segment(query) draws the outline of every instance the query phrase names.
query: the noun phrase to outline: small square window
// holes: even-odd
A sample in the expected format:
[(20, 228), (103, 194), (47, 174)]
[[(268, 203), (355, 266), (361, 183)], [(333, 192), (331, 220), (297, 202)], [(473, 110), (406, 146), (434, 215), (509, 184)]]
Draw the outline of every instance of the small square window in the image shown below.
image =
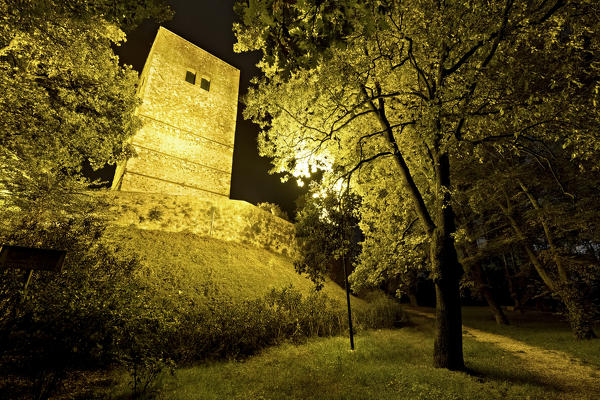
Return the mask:
[(207, 91), (211, 90), (210, 89), (210, 80), (209, 80), (205, 78), (201, 78), (201, 88)]
[(185, 79), (188, 83), (195, 84), (196, 78), (196, 73), (189, 71), (187, 71), (186, 74)]

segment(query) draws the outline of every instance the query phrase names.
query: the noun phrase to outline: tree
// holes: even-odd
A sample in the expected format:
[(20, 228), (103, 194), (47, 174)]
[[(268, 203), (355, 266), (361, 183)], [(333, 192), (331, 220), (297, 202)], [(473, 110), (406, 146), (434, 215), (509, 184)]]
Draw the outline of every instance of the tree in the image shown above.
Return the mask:
[(287, 221), (290, 221), (290, 219), (286, 212), (282, 210), (280, 206), (274, 203), (266, 202), (263, 202), (256, 204), (257, 207), (278, 217)]
[(350, 287), (348, 279), (349, 267), (360, 251), (357, 238), (358, 228), (358, 219), (357, 212), (361, 197), (349, 192), (348, 186), (340, 194), (330, 190), (320, 191), (314, 184), (311, 196), (304, 199), (304, 206), (297, 215), (296, 236), (299, 247), (299, 255), (294, 264), (298, 273), (306, 272), (316, 285), (317, 289), (321, 289), (327, 273), (331, 273), (336, 262), (341, 264), (347, 303), (350, 344), (351, 350), (354, 350), (354, 336), (350, 299)]
[(357, 186), (363, 199), (360, 209), (360, 226), (364, 236), (362, 251), (359, 256), (351, 280), (354, 288), (382, 287), (391, 294), (396, 296), (407, 295), (412, 305), (417, 305), (416, 292), (419, 279), (428, 276), (427, 259), (427, 237), (419, 226), (418, 219), (411, 207), (402, 207), (406, 202), (403, 189), (395, 184), (394, 179), (390, 179), (393, 169), (388, 161), (363, 167), (357, 178)]
[(50, 187), (60, 188), (63, 194), (81, 187), (81, 168), (86, 162), (96, 169), (131, 155), (131, 149), (123, 143), (139, 129), (140, 123), (133, 112), (138, 103), (136, 96), (137, 73), (129, 67), (120, 65), (112, 48), (125, 40), (125, 35), (121, 28), (131, 29), (142, 20), (151, 17), (168, 16), (168, 10), (162, 0), (90, 2), (83, 0), (65, 2), (48, 0), (38, 2), (2, 0), (0, 5), (3, 21), (0, 27), (0, 163), (2, 170), (0, 177), (0, 201), (22, 207), (24, 202), (51, 192)]
[[(133, 272), (139, 265), (137, 257), (117, 249), (114, 241), (102, 237), (105, 226), (100, 216), (108, 204), (100, 205), (95, 198), (83, 193), (90, 183), (81, 173), (85, 162), (97, 168), (129, 156), (131, 152), (125, 142), (140, 125), (133, 112), (138, 102), (136, 95), (137, 74), (128, 67), (121, 65), (112, 48), (125, 40), (125, 33), (147, 18), (165, 19), (171, 13), (163, 0), (128, 0), (114, 1), (0, 0), (0, 203), (0, 243), (62, 249), (68, 252), (62, 273), (38, 271), (32, 279), (26, 302), (22, 301), (22, 270), (4, 269), (0, 281), (0, 334), (2, 338), (2, 366), (23, 377), (40, 376), (35, 398), (47, 398), (70, 368), (112, 364), (123, 356), (124, 339), (133, 335), (131, 327), (149, 307), (140, 294), (140, 284)], [(144, 337), (136, 330), (136, 338)]]
[(600, 221), (600, 213), (596, 200), (598, 196), (598, 174), (589, 167), (582, 171), (568, 159), (568, 155), (562, 149), (538, 143), (529, 147), (529, 152), (503, 154), (492, 150), (483, 160), (480, 168), (467, 177), (462, 177), (461, 184), (469, 186), (472, 194), (467, 201), (470, 206), (466, 212), (479, 224), (470, 224), (474, 239), (483, 239), (487, 244), (470, 259), (476, 261), (489, 255), (509, 252), (507, 246), (520, 247), (549, 292), (563, 304), (574, 335), (577, 339), (587, 339), (595, 337), (592, 327), (594, 315), (598, 313), (591, 304), (590, 288), (594, 286), (598, 272), (599, 264), (594, 254), (593, 247), (598, 240), (596, 227)]
[(293, 262), (298, 273), (306, 273), (316, 285), (320, 289), (328, 275), (341, 275), (336, 269), (338, 265), (343, 271), (342, 279), (336, 282), (343, 284), (346, 277), (346, 270), (360, 252), (357, 238), (358, 226), (358, 207), (361, 198), (355, 194), (345, 192), (340, 194), (331, 191), (319, 192), (315, 185), (311, 191), (305, 195), (302, 208), (298, 210), (296, 226), (296, 238), (299, 249), (298, 258)]
[(317, 168), (327, 169), (330, 182), (349, 178), (367, 164), (389, 161), (393, 180), (401, 189), (429, 243), (428, 256), (436, 293), (436, 330), (434, 344), (434, 366), (452, 369), (464, 369), (459, 284), (462, 273), (454, 242), (455, 222), (452, 200), (456, 188), (451, 184), (451, 158), (476, 160), (478, 144), (537, 134), (571, 147), (575, 143), (560, 133), (568, 131), (598, 147), (592, 126), (598, 119), (597, 113), (585, 116), (599, 83), (592, 74), (577, 75), (575, 67), (589, 66), (594, 73), (599, 39), (590, 33), (597, 24), (598, 5), (592, 1), (539, 1), (498, 0), (481, 3), (464, 1), (448, 2), (429, 0), (391, 1), (356, 1), (251, 0), (235, 2), (240, 21), (235, 27), (238, 51), (259, 50), (264, 54), (259, 65), (265, 75), (249, 93), (245, 114), (263, 127), (259, 145), (262, 155), (274, 157), (274, 171), (301, 175)]

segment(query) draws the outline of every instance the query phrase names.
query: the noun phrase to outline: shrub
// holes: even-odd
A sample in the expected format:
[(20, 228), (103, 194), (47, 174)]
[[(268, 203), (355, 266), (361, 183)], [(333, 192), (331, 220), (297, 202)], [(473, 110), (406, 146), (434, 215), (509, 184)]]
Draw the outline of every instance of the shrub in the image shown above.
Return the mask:
[(278, 217), (287, 221), (291, 221), (288, 215), (285, 211), (282, 210), (280, 206), (274, 203), (266, 202), (260, 202), (262, 203), (257, 203), (256, 206), (257, 207), (270, 213)]
[[(270, 345), (287, 340), (299, 342), (313, 336), (329, 336), (347, 332), (346, 310), (344, 305), (316, 291), (305, 296), (292, 286), (274, 290), (255, 300), (236, 301), (226, 298), (210, 280), (205, 281), (207, 286), (176, 295), (178, 283), (160, 271), (148, 271), (136, 255), (118, 245), (119, 241), (107, 234), (101, 221), (89, 213), (75, 217), (57, 218), (52, 224), (24, 218), (19, 226), (13, 225), (12, 234), (3, 236), (3, 242), (65, 249), (69, 252), (62, 273), (37, 272), (31, 282), (27, 298), (22, 302), (22, 271), (4, 269), (0, 285), (0, 372), (14, 379), (5, 379), (0, 385), (0, 397), (14, 397), (20, 391), (28, 398), (44, 398), (52, 394), (71, 370), (106, 368), (110, 366), (123, 366), (129, 371), (134, 394), (139, 395), (151, 388), (154, 379), (164, 370), (174, 366), (209, 359), (246, 357)], [(390, 327), (399, 317), (399, 306), (388, 299), (374, 298), (371, 307), (354, 311), (355, 326), (359, 329)], [(144, 276), (150, 273), (158, 274), (150, 281)]]
[[(102, 237), (104, 226), (101, 220), (89, 213), (74, 216), (55, 215), (51, 220), (27, 218), (12, 221), (11, 231), (1, 231), (0, 240), (5, 243), (54, 248), (68, 250), (63, 272), (35, 271), (25, 299), (21, 290), (24, 271), (3, 269), (0, 281), (0, 367), (3, 373), (21, 376), (21, 382), (29, 383), (33, 397), (46, 398), (58, 385), (69, 369), (106, 367), (121, 357), (120, 342), (127, 329), (126, 321), (131, 321), (134, 315), (139, 315), (144, 301), (140, 296), (140, 282), (134, 278), (134, 272), (140, 267), (136, 256), (127, 253)], [(12, 382), (2, 381), (4, 386)]]

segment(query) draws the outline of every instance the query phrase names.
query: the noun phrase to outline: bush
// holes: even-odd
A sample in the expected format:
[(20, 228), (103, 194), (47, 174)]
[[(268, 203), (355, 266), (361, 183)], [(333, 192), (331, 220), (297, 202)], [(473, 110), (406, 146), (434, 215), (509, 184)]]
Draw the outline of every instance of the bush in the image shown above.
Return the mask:
[(123, 251), (102, 237), (104, 226), (101, 220), (88, 212), (74, 217), (55, 215), (51, 222), (46, 219), (23, 218), (12, 221), (11, 231), (2, 231), (1, 242), (28, 246), (54, 248), (68, 250), (63, 272), (35, 271), (26, 296), (21, 290), (25, 271), (10, 269), (1, 271), (0, 286), (0, 368), (5, 374), (23, 378), (12, 381), (3, 381), (1, 385), (5, 387), (17, 382), (30, 385), (30, 393), (27, 397), (44, 398), (53, 392), (69, 369), (106, 367), (122, 357), (120, 343), (128, 327), (127, 322), (140, 313), (144, 300), (139, 296), (141, 285), (133, 273), (140, 267), (137, 258)]
[[(291, 286), (280, 289), (273, 289), (260, 299), (237, 302), (214, 299), (204, 308), (196, 309), (195, 314), (186, 316), (187, 323), (179, 325), (176, 331), (177, 340), (171, 339), (171, 343), (179, 342), (178, 349), (171, 349), (171, 356), (179, 362), (186, 362), (207, 359), (244, 357), (250, 355), (267, 346), (289, 340), (299, 342), (309, 337), (338, 335), (347, 332), (347, 316), (345, 306), (321, 292), (315, 291), (304, 297), (300, 291)], [(373, 302), (368, 307), (354, 310), (353, 321), (357, 329), (388, 328), (404, 323), (405, 316), (397, 302), (382, 295), (372, 296)]]
[(286, 212), (282, 210), (280, 206), (274, 203), (266, 202), (263, 202), (256, 204), (256, 208), (257, 207), (270, 213), (278, 217), (287, 221), (291, 221), (287, 213)]
[[(3, 235), (2, 240), (6, 243), (65, 249), (69, 252), (62, 273), (36, 272), (23, 302), (21, 288), (24, 271), (4, 270), (0, 284), (0, 371), (5, 378), (0, 384), (0, 397), (46, 398), (59, 388), (62, 380), (73, 370), (104, 369), (110, 366), (123, 366), (129, 371), (134, 394), (141, 395), (151, 387), (153, 381), (163, 370), (201, 360), (245, 357), (271, 345), (287, 340), (299, 342), (309, 337), (335, 335), (347, 332), (346, 306), (316, 291), (304, 296), (292, 286), (274, 290), (255, 300), (233, 301), (221, 294), (209, 279), (205, 286), (181, 293), (177, 289), (178, 284), (163, 271), (149, 271), (134, 254), (118, 245), (118, 241), (106, 234), (102, 221), (90, 214), (83, 214), (75, 218), (58, 218), (50, 224), (25, 218), (11, 228), (12, 235)], [(354, 310), (355, 326), (359, 329), (391, 327), (401, 314), (398, 304), (382, 297), (373, 299), (373, 305), (363, 310)], [(158, 275), (151, 280), (146, 277), (150, 273)]]

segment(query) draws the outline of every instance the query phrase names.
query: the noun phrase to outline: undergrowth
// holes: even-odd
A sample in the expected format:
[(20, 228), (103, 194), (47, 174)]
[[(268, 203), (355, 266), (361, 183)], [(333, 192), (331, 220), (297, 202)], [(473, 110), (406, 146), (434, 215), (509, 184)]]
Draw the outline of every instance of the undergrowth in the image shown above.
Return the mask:
[[(287, 341), (298, 343), (309, 337), (337, 335), (348, 330), (344, 304), (324, 293), (301, 291), (293, 286), (275, 288), (253, 299), (232, 297), (222, 290), (222, 284), (204, 276), (202, 281), (187, 282), (187, 290), (181, 291), (181, 281), (173, 276), (167, 268), (148, 270), (138, 255), (119, 243), (105, 237), (102, 223), (90, 215), (80, 219), (47, 227), (47, 239), (37, 246), (67, 249), (69, 254), (62, 273), (38, 272), (31, 283), (26, 298), (21, 289), (23, 274), (16, 270), (3, 271), (0, 294), (0, 376), (0, 398), (42, 399), (63, 391), (63, 380), (74, 370), (93, 370), (124, 367), (129, 373), (133, 397), (152, 391), (155, 379), (163, 372), (199, 361), (244, 358), (268, 346)], [(356, 329), (393, 326), (404, 318), (399, 306), (392, 300), (381, 298), (372, 305), (357, 307), (354, 313)], [(21, 244), (28, 244), (26, 235), (3, 239)]]

